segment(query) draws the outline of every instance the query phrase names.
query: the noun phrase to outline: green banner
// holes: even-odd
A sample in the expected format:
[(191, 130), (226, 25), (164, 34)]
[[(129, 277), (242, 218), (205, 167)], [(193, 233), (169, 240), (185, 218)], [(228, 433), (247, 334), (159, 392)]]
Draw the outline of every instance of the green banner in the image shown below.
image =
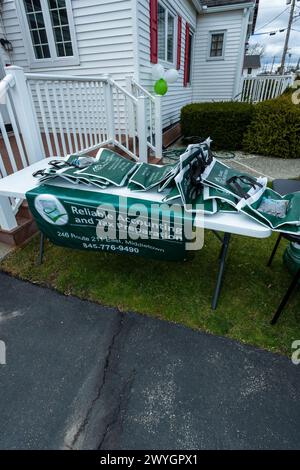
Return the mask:
[(52, 242), (58, 245), (77, 249), (118, 253), (123, 253), (158, 259), (179, 261), (186, 258), (186, 241), (184, 225), (187, 221), (192, 225), (193, 217), (185, 212), (181, 206), (177, 205), (175, 210), (170, 211), (170, 206), (133, 198), (125, 198), (110, 194), (48, 185), (42, 185), (27, 192), (26, 196), (30, 209), (41, 232)]

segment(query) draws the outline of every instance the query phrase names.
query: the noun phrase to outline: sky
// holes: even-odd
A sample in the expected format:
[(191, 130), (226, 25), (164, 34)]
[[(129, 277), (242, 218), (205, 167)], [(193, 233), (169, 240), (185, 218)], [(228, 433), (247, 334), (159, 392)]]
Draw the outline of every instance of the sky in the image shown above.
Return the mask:
[[(259, 33), (276, 31), (287, 27), (289, 18), (290, 6), (286, 6), (286, 0), (260, 0), (260, 4), (258, 18), (255, 33)], [(255, 35), (251, 37), (250, 44), (258, 42), (265, 45), (265, 51), (262, 63), (270, 65), (275, 55), (276, 57), (275, 64), (280, 64), (286, 33), (286, 31), (281, 33), (277, 32), (275, 36), (265, 35)], [(294, 22), (293, 27), (296, 31), (292, 31), (289, 46), (292, 57), (286, 59), (292, 64), (296, 64), (300, 56), (300, 2), (297, 0), (295, 14), (299, 16)], [(280, 16), (269, 24), (268, 23), (280, 14)]]

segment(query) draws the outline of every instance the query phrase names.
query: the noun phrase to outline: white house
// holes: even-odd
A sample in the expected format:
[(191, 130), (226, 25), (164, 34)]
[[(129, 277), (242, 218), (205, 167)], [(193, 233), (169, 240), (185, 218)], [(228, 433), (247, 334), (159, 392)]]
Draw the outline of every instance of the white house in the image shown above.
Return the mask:
[(125, 76), (132, 76), (142, 86), (149, 90), (153, 87), (151, 68), (153, 64), (159, 62), (166, 68), (177, 68), (179, 75), (177, 82), (169, 87), (169, 91), (163, 99), (163, 127), (167, 127), (179, 120), (180, 109), (186, 104), (195, 101), (230, 100), (239, 94), (246, 42), (255, 25), (259, 0), (1, 0), (0, 39), (4, 39), (7, 52), (1, 46), (1, 63), (20, 66), (28, 72), (97, 76), (109, 73), (120, 85), (125, 85)]

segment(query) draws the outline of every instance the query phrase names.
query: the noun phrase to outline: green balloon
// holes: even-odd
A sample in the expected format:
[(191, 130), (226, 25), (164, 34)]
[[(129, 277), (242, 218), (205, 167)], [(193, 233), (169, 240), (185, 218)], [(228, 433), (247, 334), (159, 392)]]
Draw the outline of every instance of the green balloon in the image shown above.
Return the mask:
[(166, 94), (168, 90), (168, 86), (167, 82), (163, 79), (159, 79), (154, 85), (154, 89), (156, 94), (162, 96)]

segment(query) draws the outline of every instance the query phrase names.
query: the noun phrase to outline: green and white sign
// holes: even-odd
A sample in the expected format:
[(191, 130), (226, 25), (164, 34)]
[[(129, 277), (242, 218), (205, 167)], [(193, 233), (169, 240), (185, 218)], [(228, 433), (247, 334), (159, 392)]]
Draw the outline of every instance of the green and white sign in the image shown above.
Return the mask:
[[(27, 196), (30, 207), (41, 229), (53, 242), (77, 248), (111, 251), (129, 249), (135, 254), (171, 259), (181, 258), (185, 256), (185, 242), (191, 243), (190, 233), (185, 237), (185, 223), (190, 220), (192, 225), (192, 217), (204, 214), (208, 216), (220, 212), (241, 212), (272, 230), (295, 234), (300, 234), (300, 192), (282, 197), (267, 187), (267, 177), (256, 178), (228, 166), (214, 158), (210, 151), (210, 138), (200, 144), (189, 146), (176, 163), (162, 166), (133, 162), (108, 149), (101, 149), (98, 153), (96, 159), (74, 155), (57, 166), (55, 160), (49, 163), (50, 167), (38, 172), (39, 182), (47, 184), (29, 192)], [(153, 214), (153, 204), (146, 200), (135, 199), (141, 191), (161, 192), (163, 203), (157, 205), (157, 213)], [(110, 186), (125, 186), (132, 191), (132, 196), (124, 201), (116, 195), (110, 194)], [(173, 204), (178, 206), (180, 215), (173, 215), (166, 223), (166, 214)], [(110, 228), (117, 227), (112, 233), (104, 234), (102, 225), (109, 222)], [(100, 218), (98, 211), (99, 205), (108, 204), (109, 208)], [(64, 181), (67, 187), (50, 186), (53, 179), (58, 182)], [(159, 234), (154, 237), (150, 227), (154, 220)], [(101, 188), (104, 192), (88, 191), (86, 186)], [(140, 207), (140, 214), (136, 213), (128, 214), (135, 205)], [(120, 224), (120, 219), (125, 213), (128, 227)], [(166, 226), (169, 232), (161, 236), (160, 228)], [(138, 235), (138, 221), (144, 230)], [(56, 227), (66, 227), (64, 234)], [(105, 215), (114, 218), (107, 222)], [(134, 234), (134, 222), (137, 228)]]
[(186, 258), (186, 243), (191, 241), (186, 238), (184, 225), (188, 221), (192, 227), (193, 220), (192, 216), (186, 213), (180, 205), (171, 208), (166, 204), (160, 204), (138, 199), (121, 197), (109, 194), (48, 185), (42, 185), (28, 192), (26, 196), (30, 209), (40, 230), (49, 240), (58, 245), (77, 249), (118, 253), (124, 253), (166, 260), (182, 260)]

